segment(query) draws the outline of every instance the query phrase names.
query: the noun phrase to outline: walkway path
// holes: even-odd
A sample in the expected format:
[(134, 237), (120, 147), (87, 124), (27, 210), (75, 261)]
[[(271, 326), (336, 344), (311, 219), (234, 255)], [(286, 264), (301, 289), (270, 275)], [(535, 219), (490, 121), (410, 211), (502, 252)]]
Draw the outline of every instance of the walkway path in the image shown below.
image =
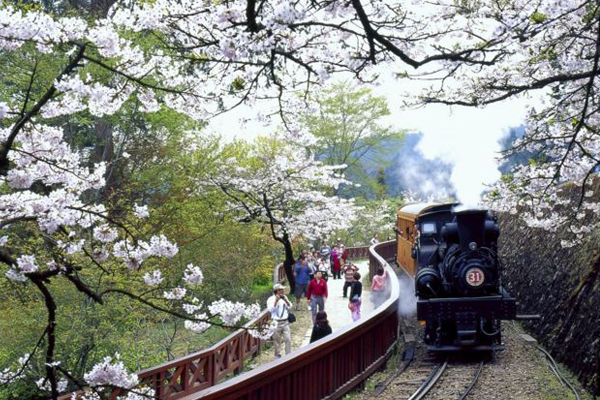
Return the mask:
[[(329, 297), (325, 305), (325, 309), (331, 326), (334, 331), (353, 323), (348, 305), (348, 299), (343, 297), (343, 289), (344, 279), (333, 280), (330, 276), (328, 284)], [(311, 312), (305, 308), (301, 311), (294, 311), (297, 318), (297, 322), (291, 325), (292, 337), (292, 351), (309, 344), (312, 330)], [(363, 284), (363, 288), (361, 314), (363, 318), (373, 311), (373, 305), (370, 300), (370, 285), (366, 284), (369, 271), (368, 260), (363, 261), (354, 261), (354, 264), (358, 266)], [(274, 350), (272, 345), (262, 350), (259, 355), (248, 364), (246, 369), (250, 370), (274, 360)], [(303, 300), (303, 306), (306, 307), (306, 300)]]
[[(330, 325), (334, 331), (353, 323), (350, 310), (348, 308), (348, 298), (343, 298), (343, 287), (345, 280), (342, 274), (342, 279), (333, 280), (331, 276), (328, 280), (328, 287), (329, 297), (325, 304), (325, 310), (327, 314)], [(369, 270), (368, 260), (364, 261), (354, 262), (359, 268), (363, 285), (361, 314), (363, 318), (373, 311), (373, 305), (370, 299), (370, 286), (364, 283), (369, 281), (364, 278), (368, 276)], [(306, 332), (302, 346), (309, 344), (310, 338), (312, 331), (312, 326)], [(348, 289), (348, 296), (351, 290)]]

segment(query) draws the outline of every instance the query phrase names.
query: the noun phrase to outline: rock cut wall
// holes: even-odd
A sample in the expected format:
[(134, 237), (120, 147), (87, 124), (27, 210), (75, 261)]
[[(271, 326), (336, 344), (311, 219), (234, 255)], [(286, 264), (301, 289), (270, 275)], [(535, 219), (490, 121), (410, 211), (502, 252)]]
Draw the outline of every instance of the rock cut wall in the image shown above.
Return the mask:
[(503, 284), (519, 303), (519, 313), (524, 314), (540, 313), (542, 317), (540, 321), (527, 322), (523, 324), (557, 360), (569, 366), (583, 384), (598, 396), (600, 391), (600, 232), (593, 233), (581, 245), (566, 249), (561, 248), (560, 241), (563, 235), (524, 226), (523, 222), (518, 220), (517, 216), (507, 215), (500, 215), (499, 220), (501, 231), (499, 246), (500, 255), (504, 263)]

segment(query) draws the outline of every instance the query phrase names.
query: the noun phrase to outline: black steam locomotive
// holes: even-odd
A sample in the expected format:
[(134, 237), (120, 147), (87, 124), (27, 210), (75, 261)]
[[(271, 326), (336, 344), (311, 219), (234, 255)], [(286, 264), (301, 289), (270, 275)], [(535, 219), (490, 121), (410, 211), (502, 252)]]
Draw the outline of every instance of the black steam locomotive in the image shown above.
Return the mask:
[(500, 232), (496, 219), (489, 211), (473, 209), (457, 211), (456, 205), (446, 204), (423, 210), (414, 221), (416, 239), (413, 243), (412, 256), (416, 262), (415, 287), (417, 298), (417, 319), (425, 322), (424, 340), (429, 350), (440, 351), (470, 350), (477, 351), (490, 351), (501, 347), (501, 320), (516, 319), (517, 303), (503, 288), (501, 282), (501, 262), (497, 253), (497, 242)]

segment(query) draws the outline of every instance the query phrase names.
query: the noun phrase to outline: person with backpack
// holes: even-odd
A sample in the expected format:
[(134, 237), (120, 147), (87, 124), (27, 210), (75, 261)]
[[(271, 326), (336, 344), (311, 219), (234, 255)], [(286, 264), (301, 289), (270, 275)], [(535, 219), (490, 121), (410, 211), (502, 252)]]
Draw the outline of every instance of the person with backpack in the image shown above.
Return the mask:
[(344, 276), (345, 280), (343, 288), (343, 297), (346, 298), (348, 289), (349, 288), (351, 287), (352, 282), (354, 282), (354, 272), (358, 272), (358, 268), (354, 265), (350, 263), (349, 264), (345, 264), (342, 268), (343, 273), (344, 271)]
[(278, 283), (273, 286), (273, 294), (267, 301), (267, 309), (271, 314), (271, 318), (276, 324), (275, 330), (273, 334), (273, 338), (275, 354), (275, 358), (279, 358), (281, 356), (280, 352), (281, 342), (282, 338), (285, 345), (285, 352), (287, 356), (291, 351), (291, 332), (288, 320), (291, 303), (284, 293), (285, 287)]
[(351, 289), (349, 302), (348, 307), (351, 312), (353, 321), (356, 322), (361, 316), (361, 306), (362, 284), (360, 281), (361, 276), (359, 272), (355, 272), (353, 276), (354, 280), (351, 284)]

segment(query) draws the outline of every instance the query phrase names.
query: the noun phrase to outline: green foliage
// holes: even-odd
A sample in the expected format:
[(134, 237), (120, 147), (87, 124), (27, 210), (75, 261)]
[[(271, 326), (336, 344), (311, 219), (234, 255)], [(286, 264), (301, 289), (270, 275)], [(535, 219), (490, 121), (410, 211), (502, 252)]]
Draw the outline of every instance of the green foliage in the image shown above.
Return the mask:
[[(215, 193), (200, 193), (197, 189), (197, 181), (208, 178), (222, 158), (227, 156), (217, 138), (200, 138), (202, 125), (164, 108), (155, 113), (139, 113), (136, 101), (129, 101), (118, 114), (109, 118), (97, 118), (83, 112), (67, 120), (55, 119), (55, 124), (63, 126), (68, 133), (71, 144), (76, 147), (94, 147), (91, 158), (109, 154), (108, 184), (103, 201), (124, 221), (128, 221), (122, 210), (129, 209), (134, 204), (150, 205), (150, 217), (140, 221), (132, 221), (127, 228), (141, 237), (162, 233), (179, 244), (179, 254), (169, 261), (146, 260), (144, 270), (161, 269), (166, 283), (174, 286), (180, 282), (186, 265), (190, 263), (202, 266), (206, 283), (191, 293), (206, 304), (220, 298), (246, 302), (263, 301), (261, 290), (271, 278), (278, 255), (271, 237), (259, 226), (246, 226), (224, 216), (225, 200)], [(119, 353), (127, 368), (133, 371), (149, 367), (209, 346), (228, 334), (229, 330), (215, 327), (200, 335), (184, 329), (183, 321), (118, 294), (105, 295), (103, 306), (93, 302), (62, 277), (58, 277), (48, 285), (58, 306), (56, 359), (75, 376), (80, 377), (106, 356)], [(0, 370), (13, 365), (19, 357), (33, 350), (47, 323), (46, 309), (42, 298), (33, 286), (17, 284), (2, 278), (0, 288)], [(171, 307), (162, 297), (162, 291), (150, 291), (141, 281), (140, 275), (121, 265), (110, 265), (107, 273), (90, 265), (88, 259), (75, 260), (82, 265), (78, 277), (98, 293), (110, 289), (125, 289), (131, 292), (146, 293), (144, 297), (158, 306)], [(11, 248), (23, 254), (31, 254), (34, 250), (39, 263), (49, 262), (53, 246), (33, 224), (11, 229), (9, 236)], [(34, 371), (24, 379), (0, 389), (0, 398), (33, 398), (40, 395), (34, 381), (44, 374), (44, 342), (33, 358)], [(18, 91), (26, 76), (19, 81), (15, 78), (14, 88), (0, 87), (5, 93)], [(100, 124), (108, 131), (109, 135), (100, 135)], [(8, 267), (1, 265), (0, 274), (4, 275)], [(51, 63), (43, 68), (51, 69)]]
[(314, 99), (318, 108), (316, 112), (312, 110), (302, 115), (301, 119), (318, 141), (310, 149), (317, 158), (330, 165), (347, 165), (342, 171), (354, 182), (370, 188), (371, 196), (368, 189), (353, 193), (351, 188), (344, 188), (337, 194), (358, 195), (366, 197), (382, 197), (382, 181), (378, 175), (369, 173), (369, 168), (379, 171), (387, 166), (384, 156), (394, 153), (397, 146), (390, 146), (391, 142), (397, 144), (404, 134), (381, 121), (390, 114), (385, 98), (373, 95), (370, 89), (357, 87), (345, 82), (331, 86)]
[(368, 245), (373, 235), (376, 234), (380, 241), (385, 241), (388, 237), (395, 238), (395, 234), (393, 230), (396, 220), (396, 212), (405, 202), (400, 198), (391, 198), (384, 200), (371, 200), (357, 199), (357, 204), (364, 209), (359, 213), (359, 218), (354, 222), (352, 227), (345, 231), (336, 233), (338, 238), (348, 246), (353, 246)]
[(536, 11), (536, 12), (533, 13), (530, 18), (532, 22), (537, 23), (535, 24), (540, 24), (546, 21), (548, 17), (548, 16), (542, 13)]
[[(281, 143), (269, 138), (257, 140), (254, 144), (236, 142), (226, 145), (204, 133), (202, 124), (164, 107), (153, 113), (141, 113), (139, 101), (133, 96), (114, 115), (98, 117), (88, 111), (44, 120), (48, 124), (62, 128), (71, 147), (90, 149), (90, 162), (108, 162), (106, 189), (89, 195), (88, 201), (102, 203), (137, 236), (144, 238), (156, 234), (164, 234), (179, 245), (179, 254), (170, 261), (146, 260), (144, 271), (160, 270), (169, 286), (180, 283), (186, 265), (191, 263), (203, 267), (204, 285), (191, 293), (205, 303), (221, 298), (237, 301), (264, 303), (264, 293), (270, 291), (273, 268), (283, 257), (280, 245), (274, 241), (268, 227), (260, 223), (248, 224), (227, 213), (229, 205), (220, 191), (199, 191), (198, 183), (207, 179), (234, 156), (243, 165), (258, 168), (281, 149)], [(98, 304), (82, 293), (61, 275), (47, 284), (57, 305), (56, 344), (55, 359), (76, 377), (80, 377), (105, 357), (119, 353), (128, 370), (140, 370), (206, 347), (228, 334), (227, 329), (213, 328), (201, 335), (185, 330), (181, 320), (116, 293), (103, 295), (103, 304)], [(390, 114), (385, 101), (372, 95), (369, 90), (338, 84), (321, 101), (321, 118), (305, 117), (319, 142), (313, 149), (323, 161), (331, 164), (346, 163), (346, 172), (353, 174), (381, 197), (385, 194), (385, 177), (378, 157), (386, 152), (385, 141), (402, 137), (401, 133), (380, 124), (380, 119)], [(19, 357), (33, 351), (47, 324), (47, 313), (43, 298), (35, 287), (1, 279), (0, 289), (0, 370), (12, 366)], [(25, 44), (21, 51), (4, 54), (0, 59), (0, 67), (5, 74), (0, 89), (0, 101), (20, 103), (29, 96), (29, 107), (43, 96), (69, 60), (67, 55), (41, 54), (32, 44)], [(97, 293), (118, 289), (144, 294), (145, 299), (158, 306), (171, 307), (162, 297), (162, 290), (153, 290), (144, 285), (140, 275), (115, 262), (106, 266), (106, 271), (96, 267), (88, 258), (73, 258), (78, 268), (77, 276)], [(33, 223), (7, 229), (13, 256), (35, 253), (38, 264), (50, 262), (56, 245)], [(47, 341), (43, 341), (32, 357), (32, 372), (12, 385), (0, 387), (0, 398), (34, 398), (41, 395), (33, 381), (44, 375), (44, 352)], [(90, 61), (77, 69), (77, 74), (91, 83), (112, 84), (110, 73)], [(387, 228), (363, 224), (343, 238), (347, 244), (366, 242), (376, 230), (384, 236)], [(149, 205), (151, 215), (143, 220), (132, 219), (125, 213), (135, 204)], [(141, 48), (150, 50), (161, 38), (142, 34), (130, 38)], [(378, 175), (371, 176), (362, 164), (367, 157), (379, 166)], [(237, 77), (231, 84), (231, 91), (243, 90), (247, 82)], [(257, 146), (266, 157), (247, 157), (249, 146)], [(301, 238), (292, 244), (298, 249), (309, 247)], [(376, 210), (379, 203), (364, 202), (366, 208)], [(9, 268), (1, 265), (0, 276)], [(94, 49), (87, 54), (94, 59)]]

